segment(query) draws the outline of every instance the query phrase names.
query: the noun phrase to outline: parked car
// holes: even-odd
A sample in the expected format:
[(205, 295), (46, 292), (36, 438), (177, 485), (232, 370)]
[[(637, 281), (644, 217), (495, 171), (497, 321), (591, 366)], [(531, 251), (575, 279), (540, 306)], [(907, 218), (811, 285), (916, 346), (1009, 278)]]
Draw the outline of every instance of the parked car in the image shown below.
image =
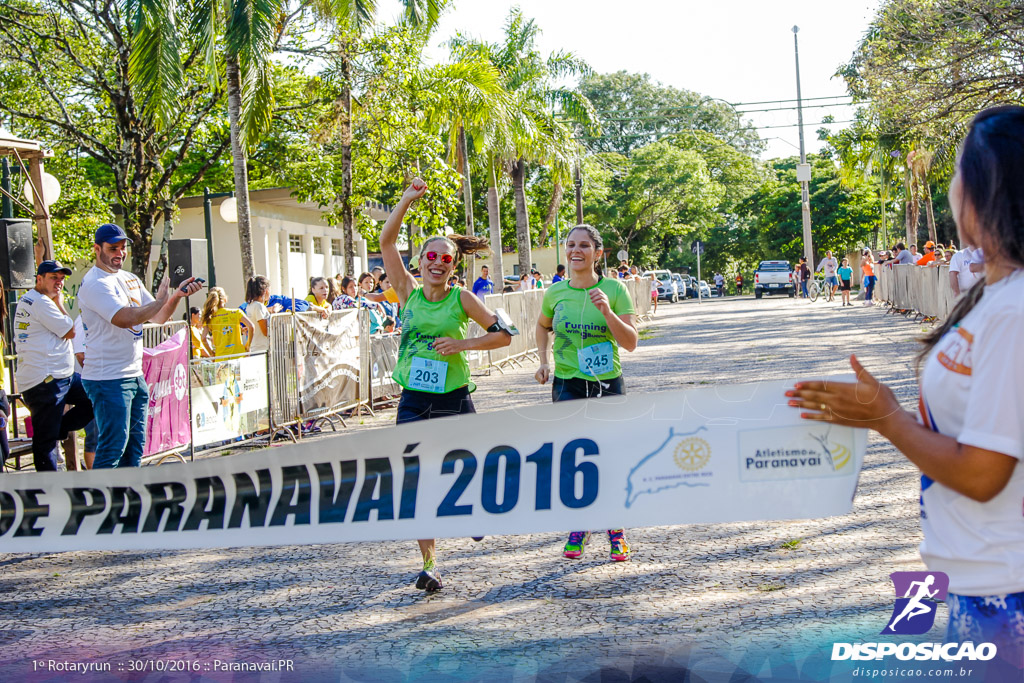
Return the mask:
[(707, 298), (711, 298), (712, 295), (710, 285), (704, 280), (700, 280), (699, 283), (701, 297)]
[(695, 277), (688, 274), (684, 274), (680, 276), (684, 284), (684, 288), (679, 291), (685, 292), (685, 298), (698, 298), (698, 283)]
[[(666, 270), (657, 270), (653, 272), (659, 282), (658, 291), (658, 299), (670, 301), (674, 303), (679, 301), (680, 295), (678, 287), (670, 272)], [(643, 274), (644, 278), (649, 279), (652, 271), (648, 271)]]
[(796, 293), (796, 287), (793, 271), (788, 261), (780, 260), (772, 260), (770, 261), (761, 261), (757, 269), (754, 273), (754, 290), (755, 298), (760, 299), (763, 294), (787, 294), (793, 298)]

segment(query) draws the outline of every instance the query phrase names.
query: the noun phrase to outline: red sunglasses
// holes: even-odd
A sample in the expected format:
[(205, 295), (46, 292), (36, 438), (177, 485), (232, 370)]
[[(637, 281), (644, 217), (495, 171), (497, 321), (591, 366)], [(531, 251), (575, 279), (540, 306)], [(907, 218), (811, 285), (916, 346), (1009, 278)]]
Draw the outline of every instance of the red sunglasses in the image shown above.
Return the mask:
[(425, 257), (427, 261), (434, 262), (439, 258), (443, 264), (451, 264), (454, 258), (451, 254), (443, 253), (445, 254), (440, 254), (434, 251), (430, 251), (425, 253)]

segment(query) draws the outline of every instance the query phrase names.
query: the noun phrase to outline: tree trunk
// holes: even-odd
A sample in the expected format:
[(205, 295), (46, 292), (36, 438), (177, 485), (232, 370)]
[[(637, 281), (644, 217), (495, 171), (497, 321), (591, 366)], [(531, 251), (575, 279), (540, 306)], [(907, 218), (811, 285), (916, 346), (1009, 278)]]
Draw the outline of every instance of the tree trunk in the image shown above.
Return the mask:
[[(883, 165), (880, 170), (880, 186), (879, 190), (880, 194), (881, 216), (881, 228), (882, 248), (887, 249), (890, 245), (888, 244), (887, 223), (887, 209), (888, 195), (885, 176), (885, 169)], [(873, 245), (873, 249), (878, 249), (878, 232), (876, 228), (875, 235), (875, 241)]]
[(254, 274), (254, 262), (248, 188), (247, 167), (245, 144), (240, 127), (241, 101), (240, 68), (236, 56), (229, 55), (226, 61), (226, 72), (230, 133), (238, 223), (239, 242), (241, 257), (243, 284), (247, 282)]
[(342, 170), (340, 203), (341, 207), (346, 275), (355, 276), (355, 254), (354, 217), (351, 204), (352, 188), (352, 139), (351, 56), (349, 52), (350, 44), (346, 41), (341, 48), (342, 88), (341, 92), (342, 114), (340, 125), (342, 154)]
[(131, 269), (142, 281), (146, 282), (152, 243), (152, 238), (155, 222), (155, 216), (138, 204), (131, 206), (125, 206), (124, 223), (125, 232), (132, 241), (131, 250)]
[(493, 254), (493, 260), (492, 277), (499, 292), (504, 288), (503, 258), (500, 213), (500, 205), (498, 196), (495, 163), (492, 158), (490, 165), (489, 182), (487, 194), (487, 204), (491, 247)]
[(521, 157), (514, 165), (512, 171), (516, 218), (516, 232), (520, 275), (529, 274), (532, 267), (531, 238), (525, 191), (526, 162)]
[(173, 233), (173, 223), (174, 203), (170, 201), (164, 202), (163, 215), (163, 233), (159, 259), (154, 271), (153, 280), (151, 284), (151, 291), (155, 295), (163, 278), (167, 268), (168, 263), (169, 241), (172, 237)]
[[(465, 234), (470, 237), (475, 235), (472, 198), (472, 192), (468, 154), (468, 147), (465, 128), (460, 125), (458, 133), (458, 154), (461, 158), (462, 184), (465, 218)], [(466, 279), (469, 284), (473, 283), (475, 279), (475, 258), (471, 255), (466, 258)]]
[(929, 238), (934, 243), (938, 243), (937, 233), (933, 209), (932, 202), (932, 196), (929, 183), (924, 179), (925, 196), (924, 198), (926, 210), (926, 216)]
[(906, 247), (909, 248), (912, 244), (916, 244), (917, 223), (918, 215), (916, 208), (916, 199), (911, 171), (908, 164), (905, 173), (905, 191), (906, 195), (905, 206), (905, 217)]
[(542, 226), (538, 242), (542, 245), (546, 246), (548, 241), (550, 228), (554, 223), (564, 195), (564, 189), (559, 181), (555, 181), (552, 196), (548, 206)]

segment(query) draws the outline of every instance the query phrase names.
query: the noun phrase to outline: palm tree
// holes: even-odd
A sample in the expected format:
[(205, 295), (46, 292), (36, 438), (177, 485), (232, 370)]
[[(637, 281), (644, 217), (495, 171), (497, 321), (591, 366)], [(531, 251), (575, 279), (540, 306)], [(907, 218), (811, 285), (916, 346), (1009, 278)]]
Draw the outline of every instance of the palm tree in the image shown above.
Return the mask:
[[(378, 0), (321, 0), (326, 6), (325, 10), (334, 21), (338, 42), (337, 58), (340, 72), (341, 90), (337, 103), (342, 161), (340, 194), (338, 200), (341, 211), (346, 269), (348, 273), (355, 273), (354, 211), (351, 204), (352, 190), (352, 100), (353, 62), (357, 42), (373, 24)], [(428, 31), (435, 27), (443, 10), (447, 4), (447, 0), (400, 0), (403, 8), (401, 21)]]
[[(180, 6), (160, 0), (139, 0), (134, 16), (133, 56), (130, 65), (130, 77), (155, 103), (153, 111), (158, 122), (167, 122), (173, 115), (182, 87), (184, 70), (198, 61), (204, 64), (212, 83), (219, 83), (222, 68), (226, 86), (243, 277), (247, 280), (254, 272), (246, 161), (246, 151), (270, 129), (274, 101), (270, 59), (295, 15), (285, 13), (285, 0), (235, 0), (221, 2), (202, 0)], [(192, 42), (192, 49), (183, 63), (180, 50), (185, 40)], [(178, 24), (188, 24), (187, 32), (178, 30)], [(218, 46), (222, 41), (224, 54), (218, 54)]]
[(511, 177), (515, 201), (517, 242), (520, 272), (529, 272), (532, 265), (532, 244), (525, 190), (529, 163), (548, 163), (556, 160), (555, 169), (568, 169), (568, 158), (572, 157), (574, 125), (596, 132), (596, 116), (589, 100), (576, 89), (565, 88), (555, 84), (558, 79), (588, 74), (590, 68), (581, 60), (568, 52), (557, 52), (543, 58), (535, 46), (539, 30), (534, 20), (524, 18), (519, 8), (513, 8), (506, 23), (504, 41), (500, 44), (471, 43), (457, 38), (453, 43), (474, 50), (487, 57), (501, 73), (510, 97), (510, 132), (511, 153), (498, 153), (492, 166), (488, 192), (488, 203), (493, 235), (500, 230), (496, 169), (500, 168)]
[[(274, 104), (270, 60), (292, 21), (308, 9), (334, 26), (337, 35), (343, 85), (340, 100), (343, 115), (340, 123), (343, 167), (341, 197), (347, 268), (354, 271), (354, 248), (351, 170), (351, 73), (354, 42), (372, 25), (378, 0), (316, 0), (292, 12), (286, 12), (286, 0), (196, 0), (192, 4), (179, 6), (160, 0), (138, 0), (135, 15), (132, 78), (158, 105), (154, 108), (158, 120), (170, 120), (180, 93), (185, 68), (179, 56), (183, 38), (178, 24), (188, 23), (187, 37), (196, 44), (187, 61), (203, 60), (213, 82), (219, 79), (222, 66), (226, 82), (243, 277), (247, 280), (254, 271), (245, 150), (256, 143), (270, 128)], [(434, 26), (447, 0), (401, 0), (404, 9), (403, 20), (415, 25)], [(217, 53), (219, 41), (223, 40), (223, 56)]]
[[(423, 85), (425, 90), (439, 95), (427, 109), (427, 123), (447, 133), (451, 160), (461, 173), (466, 235), (475, 235), (470, 166), (470, 142), (475, 150), (491, 150), (504, 149), (508, 138), (508, 95), (504, 88), (502, 76), (491, 63), (475, 52), (453, 45), (450, 63), (433, 67), (426, 71)], [(501, 248), (499, 231), (495, 247), (495, 272), (501, 274)], [(475, 275), (473, 257), (467, 259), (468, 278), (471, 282)]]

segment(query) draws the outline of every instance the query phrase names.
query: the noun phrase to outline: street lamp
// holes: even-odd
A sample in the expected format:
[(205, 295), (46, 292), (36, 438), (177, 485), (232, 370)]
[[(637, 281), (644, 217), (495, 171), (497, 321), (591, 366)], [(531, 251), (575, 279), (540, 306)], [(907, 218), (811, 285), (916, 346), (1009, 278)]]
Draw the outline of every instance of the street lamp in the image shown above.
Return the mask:
[(232, 192), (211, 193), (208, 188), (204, 188), (204, 207), (205, 229), (207, 245), (209, 287), (216, 287), (216, 282), (212, 228), (212, 199), (227, 198), (219, 207), (221, 218), (227, 222), (237, 223), (237, 205)]
[(798, 36), (799, 26), (794, 26), (792, 30), (794, 34), (794, 45), (796, 72), (800, 160), (800, 164), (797, 169), (797, 178), (801, 185), (801, 200), (804, 254), (813, 273), (814, 265), (809, 202), (809, 183), (811, 176), (810, 167), (806, 162), (802, 109), (802, 100), (799, 69)]
[[(41, 181), (43, 188), (43, 194), (48, 206), (56, 203), (60, 197), (61, 191), (61, 186), (58, 179), (49, 173), (43, 172), (41, 175)], [(26, 182), (23, 189), (23, 193), (26, 199), (30, 204), (34, 204), (33, 191), (31, 182)]]

